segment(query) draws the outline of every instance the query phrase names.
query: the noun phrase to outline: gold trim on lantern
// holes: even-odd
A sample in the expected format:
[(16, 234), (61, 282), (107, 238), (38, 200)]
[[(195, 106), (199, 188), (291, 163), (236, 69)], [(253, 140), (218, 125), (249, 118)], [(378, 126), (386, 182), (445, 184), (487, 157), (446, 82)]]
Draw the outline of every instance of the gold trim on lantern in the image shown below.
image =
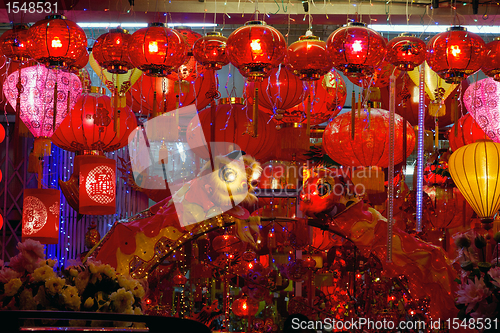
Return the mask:
[(238, 104), (243, 105), (244, 103), (244, 99), (240, 97), (229, 97), (227, 98), (222, 98), (220, 99), (218, 104), (221, 105), (231, 105)]

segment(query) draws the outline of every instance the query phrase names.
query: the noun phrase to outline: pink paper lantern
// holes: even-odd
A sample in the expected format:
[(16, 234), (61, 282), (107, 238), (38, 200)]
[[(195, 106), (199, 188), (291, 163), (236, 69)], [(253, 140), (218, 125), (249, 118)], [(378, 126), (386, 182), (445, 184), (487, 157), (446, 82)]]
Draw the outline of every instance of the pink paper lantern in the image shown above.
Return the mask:
[(500, 143), (500, 82), (495, 81), (493, 78), (486, 78), (470, 85), (465, 92), (464, 97), (465, 106), (480, 127), (486, 134), (491, 139), (495, 142)]

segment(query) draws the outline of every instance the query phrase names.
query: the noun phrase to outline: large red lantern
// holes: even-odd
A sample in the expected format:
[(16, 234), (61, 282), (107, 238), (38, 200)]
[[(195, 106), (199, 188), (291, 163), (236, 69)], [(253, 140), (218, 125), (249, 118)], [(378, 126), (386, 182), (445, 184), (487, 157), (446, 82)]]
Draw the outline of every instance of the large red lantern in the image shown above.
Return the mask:
[(87, 39), (84, 31), (75, 23), (67, 19), (61, 15), (47, 16), (45, 20), (39, 21), (28, 30), (28, 46), (31, 57), (40, 63), (44, 63), (47, 67), (52, 68), (56, 67), (63, 68), (67, 68), (81, 57), (87, 47)]
[(313, 80), (318, 80), (324, 75), (330, 71), (333, 65), (328, 52), (326, 42), (320, 40), (319, 37), (312, 35), (312, 31), (308, 30), (305, 36), (301, 36), (298, 41), (294, 42), (288, 47), (287, 60), (288, 65), (297, 76), (302, 80), (310, 81)]
[(450, 148), (454, 151), (463, 146), (476, 142), (480, 140), (489, 139), (485, 133), (481, 128), (476, 122), (474, 118), (468, 113), (459, 119), (457, 123), (450, 129), (448, 137), (450, 146)]
[(233, 302), (231, 308), (234, 314), (240, 317), (252, 317), (256, 315), (258, 311), (259, 307), (259, 303), (255, 300), (252, 298), (245, 296), (242, 297), (237, 299)]
[(121, 148), (128, 144), (128, 135), (138, 126), (135, 115), (128, 106), (119, 109), (120, 113), (115, 121), (115, 111), (111, 104), (111, 98), (105, 95), (98, 93), (98, 88), (92, 87), (90, 93), (83, 94), (77, 102), (71, 112), (63, 121), (52, 137), (53, 143), (63, 149), (81, 154), (87, 151), (96, 150), (100, 152), (110, 152)]
[(302, 82), (288, 69), (282, 65), (277, 68), (273, 69), (268, 77), (261, 82), (256, 83), (252, 82), (247, 82), (245, 86), (245, 93), (252, 104), (255, 92), (255, 84), (259, 87), (258, 93), (259, 107), (262, 107), (261, 110), (273, 116), (277, 120), (281, 120), (286, 110), (294, 107), (301, 102), (305, 94)]
[(205, 69), (203, 65), (197, 63), (193, 55), (192, 49), (195, 42), (202, 37), (199, 33), (193, 31), (187, 27), (178, 27), (176, 30), (183, 38), (188, 48), (187, 57), (184, 63), (176, 70), (167, 75), (168, 78), (175, 81), (183, 80), (191, 83), (200, 75), (205, 73)]
[(355, 22), (351, 22), (346, 26), (335, 30), (329, 37), (327, 41), (327, 48), (335, 68), (341, 71), (348, 76), (369, 76), (384, 59), (387, 52), (386, 47), (386, 42), (382, 36), (377, 32), (366, 27), (365, 23)]
[(59, 236), (59, 222), (60, 200), (60, 191), (55, 189), (24, 189), (22, 225), (22, 236), (23, 240), (27, 239), (31, 239), (39, 241), (44, 244), (57, 244)]
[[(206, 109), (201, 111), (191, 121), (188, 126), (186, 135), (188, 144), (195, 153), (200, 157), (205, 159), (209, 159), (207, 144), (211, 142), (228, 143), (227, 145), (220, 144), (216, 145), (216, 149), (212, 151), (213, 156), (218, 155), (224, 155), (234, 150), (236, 145), (242, 150), (248, 154), (258, 159), (264, 159), (269, 156), (274, 149), (275, 131), (270, 130), (266, 130), (266, 115), (261, 112), (259, 116), (262, 121), (259, 121), (258, 126), (260, 134), (256, 137), (251, 135), (251, 126), (246, 114), (246, 107), (242, 98), (221, 99), (215, 113), (215, 123), (211, 124), (211, 109)], [(212, 138), (212, 126), (215, 135)]]
[(480, 69), (484, 61), (485, 43), (479, 35), (469, 32), (463, 27), (454, 26), (449, 28), (448, 31), (438, 34), (431, 39), (427, 44), (427, 54), (426, 59), (429, 67), (448, 83), (459, 83), (467, 77)]
[(19, 62), (23, 62), (29, 60), (30, 56), (28, 48), (28, 26), (24, 24), (20, 24), (22, 25), (17, 25), (3, 33), (0, 38), (0, 47), (2, 52), (5, 56), (13, 61)]
[(93, 215), (106, 215), (115, 213), (116, 199), (116, 161), (102, 156), (95, 156), (89, 155), (83, 157), (80, 163), (79, 202), (79, 213)]
[(495, 81), (500, 81), (500, 37), (497, 37), (492, 41), (486, 44), (485, 58), (482, 67), (482, 71), (488, 76), (493, 77)]
[(223, 36), (218, 32), (208, 32), (204, 37), (200, 38), (194, 42), (193, 47), (193, 55), (196, 60), (197, 61), (204, 66), (209, 69), (218, 70), (229, 63), (229, 59), (228, 59), (226, 54), (227, 38)]
[[(388, 135), (389, 127), (389, 112), (381, 109), (371, 109), (369, 116), (363, 112), (355, 117), (355, 136), (352, 140), (351, 133), (351, 113), (346, 113), (338, 116), (331, 121), (326, 128), (323, 135), (323, 146), (328, 156), (342, 165), (347, 166), (378, 166), (384, 168), (388, 167), (389, 161)], [(394, 163), (397, 164), (403, 162), (403, 126), (407, 126), (407, 147), (405, 156), (409, 156), (414, 149), (415, 141), (415, 134), (410, 124), (403, 121), (401, 116), (395, 114), (395, 150)]]
[(425, 60), (426, 54), (426, 44), (420, 39), (411, 34), (404, 33), (395, 38), (394, 38), (387, 43), (387, 55), (385, 60), (398, 67), (399, 70), (409, 71), (420, 65)]
[(279, 65), (284, 59), (286, 52), (286, 42), (283, 36), (279, 31), (272, 27), (267, 25), (264, 21), (249, 21), (243, 26), (238, 28), (232, 32), (228, 38), (227, 43), (226, 53), (230, 62), (239, 69), (243, 76), (251, 80), (257, 80), (270, 75), (271, 70)]
[(151, 23), (147, 28), (143, 28), (136, 31), (129, 42), (129, 55), (133, 65), (143, 71), (150, 76), (165, 76), (174, 71), (185, 62), (188, 49), (187, 45), (182, 36), (175, 30), (168, 28), (162, 23)]
[(108, 32), (98, 37), (93, 46), (92, 51), (95, 59), (101, 67), (105, 68), (109, 73), (118, 74), (123, 74), (125, 73), (134, 67), (129, 57), (129, 44), (132, 36), (125, 30), (118, 27), (117, 29), (113, 29)]
[(85, 49), (85, 51), (80, 58), (69, 67), (69, 72), (79, 76), (81, 78), (82, 83), (86, 80), (85, 76), (89, 76), (88, 72), (85, 74), (81, 74), (80, 71), (82, 69), (88, 64), (89, 60), (89, 54), (87, 49)]

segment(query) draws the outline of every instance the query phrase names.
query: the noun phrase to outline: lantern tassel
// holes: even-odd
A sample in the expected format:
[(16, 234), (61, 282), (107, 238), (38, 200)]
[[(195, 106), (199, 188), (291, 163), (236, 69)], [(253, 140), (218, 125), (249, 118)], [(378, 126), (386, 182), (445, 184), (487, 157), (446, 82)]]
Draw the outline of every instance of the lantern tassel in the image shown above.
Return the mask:
[(309, 92), (307, 102), (307, 108), (306, 113), (307, 111), (306, 117), (307, 121), (306, 136), (309, 137), (310, 135), (310, 129), (311, 105), (311, 90), (309, 90)]
[(357, 108), (358, 117), (361, 117), (361, 102), (362, 100), (361, 93), (358, 93), (358, 97)]
[(51, 142), (50, 138), (44, 137), (40, 137), (35, 139), (34, 144), (34, 155), (38, 157), (49, 156), (51, 153)]
[(454, 122), (455, 130), (454, 128), (455, 134), (456, 137), (458, 134), (458, 123), (459, 117), (458, 98), (456, 93), (453, 99), (452, 98), (451, 109), (451, 117)]
[(58, 84), (56, 80), (54, 87), (54, 101), (53, 118), (53, 122), (52, 131), (55, 131), (56, 127), (57, 109), (57, 95)]
[(355, 114), (356, 108), (355, 93), (353, 89), (352, 93), (351, 110), (351, 139), (354, 139), (355, 133)]
[(119, 117), (120, 111), (118, 108), (118, 88), (116, 85), (114, 93), (115, 96), (114, 101), (114, 112), (113, 114), (114, 128), (113, 128), (115, 133), (119, 133)]
[(253, 127), (253, 137), (257, 137), (258, 135), (257, 129), (258, 127), (258, 92), (259, 90), (257, 85), (255, 82), (254, 87), (255, 85), (254, 95), (253, 114), (253, 121), (252, 119)]
[(437, 120), (436, 119), (435, 128), (435, 149), (438, 150), (439, 150), (439, 124)]

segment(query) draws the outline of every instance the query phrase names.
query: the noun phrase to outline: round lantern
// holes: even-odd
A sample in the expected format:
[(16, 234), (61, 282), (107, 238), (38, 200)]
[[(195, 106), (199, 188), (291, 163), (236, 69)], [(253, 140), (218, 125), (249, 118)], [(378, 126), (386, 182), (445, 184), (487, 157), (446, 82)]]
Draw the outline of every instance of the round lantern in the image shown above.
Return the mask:
[[(75, 104), (81, 94), (81, 83), (78, 77), (74, 74), (62, 72), (61, 70), (54, 70), (48, 69), (43, 66), (34, 66), (21, 69), (21, 78), (22, 90), (20, 98), (20, 118), (36, 139), (35, 142), (35, 154), (38, 156), (50, 154), (50, 140), (48, 140), (66, 116), (68, 112)], [(3, 86), (3, 90), (7, 99), (14, 109), (17, 107), (19, 70), (9, 75)], [(56, 95), (56, 101), (53, 100)]]
[(409, 71), (420, 65), (425, 60), (426, 54), (426, 44), (420, 39), (411, 34), (404, 33), (391, 40), (387, 43), (387, 55), (385, 60), (398, 67), (398, 69), (405, 71)]
[(305, 36), (301, 36), (298, 41), (291, 44), (288, 48), (287, 59), (288, 65), (297, 76), (302, 80), (310, 81), (319, 79), (330, 71), (332, 67), (332, 63), (325, 42), (320, 40), (319, 37), (313, 35), (309, 29)]
[(92, 51), (95, 59), (101, 67), (105, 68), (109, 73), (118, 74), (124, 74), (135, 66), (133, 66), (129, 57), (129, 44), (132, 36), (125, 30), (119, 27), (116, 29), (112, 29), (108, 32), (98, 37), (93, 46)]
[(377, 66), (383, 61), (386, 54), (386, 42), (382, 36), (377, 32), (366, 27), (365, 23), (355, 22), (351, 22), (346, 26), (335, 30), (329, 37), (327, 41), (327, 48), (335, 68), (341, 71), (348, 76), (367, 76), (371, 75)]
[(187, 45), (182, 36), (175, 30), (168, 28), (162, 23), (151, 23), (148, 27), (137, 30), (132, 36), (129, 42), (129, 53), (130, 59), (133, 65), (143, 71), (150, 76), (165, 76), (178, 68), (185, 62), (188, 49)]
[(61, 15), (47, 16), (45, 20), (39, 21), (28, 30), (28, 46), (29, 52), (32, 58), (50, 68), (58, 67), (62, 68), (66, 68), (80, 58), (84, 52), (87, 46), (87, 39), (84, 31), (75, 23), (67, 19)]
[(19, 62), (23, 62), (29, 60), (30, 56), (28, 48), (28, 26), (24, 24), (20, 24), (22, 25), (17, 25), (3, 33), (0, 38), (0, 45), (1, 51), (5, 56), (13, 61)]
[(305, 95), (302, 82), (288, 69), (285, 66), (281, 65), (280, 66), (272, 70), (269, 76), (261, 82), (256, 83), (252, 82), (247, 82), (244, 89), (247, 97), (251, 104), (253, 103), (255, 92), (255, 84), (259, 87), (258, 92), (259, 108), (263, 111), (273, 116), (277, 120), (281, 120), (288, 109), (295, 107), (301, 102)]
[(188, 279), (187, 279), (185, 275), (184, 275), (178, 271), (177, 271), (173, 278), (172, 279), (175, 285), (180, 286), (181, 286), (185, 285)]
[(105, 95), (98, 93), (98, 88), (92, 86), (91, 92), (82, 95), (75, 105), (72, 111), (62, 122), (52, 137), (52, 142), (59, 147), (63, 149), (81, 154), (85, 151), (96, 150), (102, 152), (110, 152), (121, 148), (127, 145), (129, 135), (137, 126), (136, 118), (131, 109), (127, 106), (118, 110), (121, 112), (115, 121), (114, 109), (111, 105), (111, 98)]
[(454, 151), (461, 147), (478, 141), (484, 139), (488, 139), (485, 133), (479, 126), (472, 116), (468, 113), (459, 119), (457, 123), (450, 129), (448, 137), (450, 145), (450, 148)]
[(238, 28), (232, 32), (228, 38), (227, 43), (226, 53), (229, 60), (233, 65), (239, 69), (243, 76), (251, 80), (257, 80), (269, 76), (271, 70), (279, 65), (284, 59), (286, 52), (286, 42), (283, 36), (279, 31), (272, 27), (267, 25), (264, 21), (249, 21), (243, 26)]
[(104, 215), (115, 214), (116, 198), (116, 161), (100, 156), (93, 156), (89, 155), (83, 157), (80, 163), (79, 190), (79, 213), (93, 215)]
[(85, 49), (85, 51), (80, 58), (69, 67), (69, 72), (78, 75), (80, 74), (80, 70), (82, 69), (88, 64), (89, 60), (89, 54), (87, 49)]
[(251, 136), (251, 126), (246, 114), (247, 109), (242, 98), (221, 99), (215, 113), (215, 122), (211, 124), (211, 110), (207, 109), (200, 111), (191, 121), (188, 126), (186, 135), (189, 146), (198, 156), (204, 159), (209, 159), (207, 144), (211, 142), (216, 142), (212, 150), (212, 156), (224, 155), (236, 149), (236, 146), (243, 151), (252, 156), (258, 159), (265, 159), (274, 149), (275, 131), (267, 130), (267, 124), (266, 115), (260, 111), (259, 117), (261, 120), (258, 124), (260, 133), (257, 137)]
[(451, 156), (449, 160), (449, 170), (454, 182), (478, 216), (486, 229), (491, 228), (494, 217), (500, 208), (500, 175), (498, 171), (500, 167), (500, 144), (489, 141), (481, 141), (464, 146), (455, 151)]
[(4, 126), (0, 124), (0, 143), (4, 141), (3, 140), (5, 139), (5, 130)]
[(259, 303), (255, 300), (252, 298), (245, 296), (242, 297), (237, 299), (233, 302), (231, 308), (234, 314), (240, 317), (252, 317), (256, 315), (258, 311), (259, 307)]
[(448, 83), (459, 83), (467, 77), (480, 69), (484, 61), (485, 43), (478, 35), (467, 31), (464, 27), (453, 26), (449, 28), (448, 31), (438, 34), (431, 39), (427, 44), (427, 54), (426, 59), (429, 67)]
[[(389, 111), (378, 109), (371, 109), (370, 116), (364, 113), (355, 116), (355, 136), (352, 140), (351, 133), (351, 113), (346, 113), (338, 116), (331, 121), (326, 128), (323, 135), (323, 146), (328, 156), (342, 165), (347, 166), (378, 166), (384, 168), (388, 167), (389, 161), (388, 144), (386, 141), (388, 137), (389, 125)], [(414, 148), (415, 142), (415, 135), (410, 123), (404, 122), (401, 116), (395, 114), (395, 151), (394, 164), (400, 164), (403, 160), (403, 139), (402, 134), (403, 130), (403, 126), (407, 126), (407, 147), (406, 156), (410, 155)]]
[(199, 75), (203, 75), (205, 73), (205, 69), (203, 65), (197, 63), (193, 55), (192, 49), (195, 42), (202, 37), (199, 33), (195, 32), (188, 27), (177, 27), (176, 30), (183, 38), (188, 48), (187, 55), (185, 62), (181, 65), (174, 71), (167, 75), (168, 78), (175, 81), (186, 81), (192, 83)]
[(226, 54), (227, 38), (223, 36), (218, 32), (208, 32), (205, 37), (200, 38), (194, 42), (193, 47), (193, 55), (196, 60), (197, 61), (208, 69), (219, 70), (224, 66), (228, 64), (229, 60)]
[(500, 37), (497, 37), (492, 41), (486, 44), (485, 57), (482, 67), (482, 71), (488, 76), (493, 77), (495, 81), (500, 81)]
[(60, 191), (55, 189), (24, 189), (22, 225), (22, 236), (23, 240), (27, 239), (31, 239), (39, 241), (43, 244), (57, 244), (59, 237), (59, 222), (60, 200)]

